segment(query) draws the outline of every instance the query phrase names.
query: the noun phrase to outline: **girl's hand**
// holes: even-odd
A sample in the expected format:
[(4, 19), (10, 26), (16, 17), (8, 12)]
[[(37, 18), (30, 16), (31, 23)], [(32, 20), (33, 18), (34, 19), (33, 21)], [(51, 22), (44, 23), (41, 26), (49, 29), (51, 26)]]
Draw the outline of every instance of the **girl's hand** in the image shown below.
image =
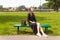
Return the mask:
[(34, 23), (36, 22), (31, 22)]
[(32, 22), (31, 20), (30, 22)]
[(30, 21), (32, 23), (36, 23), (31, 21)]

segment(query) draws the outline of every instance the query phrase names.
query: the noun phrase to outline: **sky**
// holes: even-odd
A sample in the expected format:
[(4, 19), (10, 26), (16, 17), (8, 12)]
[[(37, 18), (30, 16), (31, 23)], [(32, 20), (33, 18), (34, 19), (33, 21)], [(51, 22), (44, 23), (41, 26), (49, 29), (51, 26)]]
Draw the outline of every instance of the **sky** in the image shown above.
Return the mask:
[[(47, 1), (43, 0), (0, 0), (0, 5), (3, 5), (3, 7), (19, 7), (17, 6), (25, 5), (27, 7), (33, 6), (37, 7), (41, 4), (41, 5)], [(40, 2), (41, 2), (42, 3), (40, 3)]]

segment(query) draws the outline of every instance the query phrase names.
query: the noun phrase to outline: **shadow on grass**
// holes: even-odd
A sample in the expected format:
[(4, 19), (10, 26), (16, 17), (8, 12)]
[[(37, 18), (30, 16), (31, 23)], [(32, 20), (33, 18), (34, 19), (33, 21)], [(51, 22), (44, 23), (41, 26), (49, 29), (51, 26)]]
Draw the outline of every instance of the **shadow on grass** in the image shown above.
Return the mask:
[[(34, 33), (30, 31), (20, 31), (19, 35), (20, 34), (24, 34), (33, 35)], [(49, 31), (45, 34), (52, 34), (54, 32), (50, 30), (47, 30)], [(42, 34), (42, 33), (41, 32), (41, 34)]]
[(52, 34), (54, 32), (51, 30), (47, 30), (47, 33), (45, 34)]
[(19, 34), (22, 34), (33, 35), (33, 32), (29, 31), (20, 31)]

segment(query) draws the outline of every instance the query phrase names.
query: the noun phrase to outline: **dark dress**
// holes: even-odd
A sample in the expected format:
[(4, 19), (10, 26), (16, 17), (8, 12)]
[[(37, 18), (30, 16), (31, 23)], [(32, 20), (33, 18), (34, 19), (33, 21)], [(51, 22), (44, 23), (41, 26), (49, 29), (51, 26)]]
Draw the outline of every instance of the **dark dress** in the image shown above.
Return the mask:
[[(35, 16), (33, 12), (32, 15), (28, 14), (28, 22), (33, 31), (34, 34), (38, 33), (37, 32), (37, 26)], [(36, 23), (31, 23), (30, 21), (34, 22)]]

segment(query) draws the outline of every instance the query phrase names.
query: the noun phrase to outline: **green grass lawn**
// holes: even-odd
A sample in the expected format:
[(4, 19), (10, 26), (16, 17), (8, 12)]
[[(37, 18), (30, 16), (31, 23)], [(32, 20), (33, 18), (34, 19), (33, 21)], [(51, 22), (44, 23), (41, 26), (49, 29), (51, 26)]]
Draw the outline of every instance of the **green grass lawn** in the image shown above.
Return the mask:
[[(22, 18), (23, 19), (27, 19), (27, 12), (0, 12), (0, 35), (16, 35), (17, 34), (16, 30), (17, 31), (15, 27), (14, 28), (14, 24), (18, 24), (21, 23)], [(49, 28), (48, 33), (48, 35), (60, 35), (60, 12), (35, 12), (35, 14), (36, 18), (39, 23), (43, 24), (47, 23), (51, 25), (51, 28)], [(20, 36), (21, 34), (26, 35), (32, 35), (33, 34), (31, 29), (30, 28), (26, 28), (26, 31), (25, 28), (20, 28)]]

